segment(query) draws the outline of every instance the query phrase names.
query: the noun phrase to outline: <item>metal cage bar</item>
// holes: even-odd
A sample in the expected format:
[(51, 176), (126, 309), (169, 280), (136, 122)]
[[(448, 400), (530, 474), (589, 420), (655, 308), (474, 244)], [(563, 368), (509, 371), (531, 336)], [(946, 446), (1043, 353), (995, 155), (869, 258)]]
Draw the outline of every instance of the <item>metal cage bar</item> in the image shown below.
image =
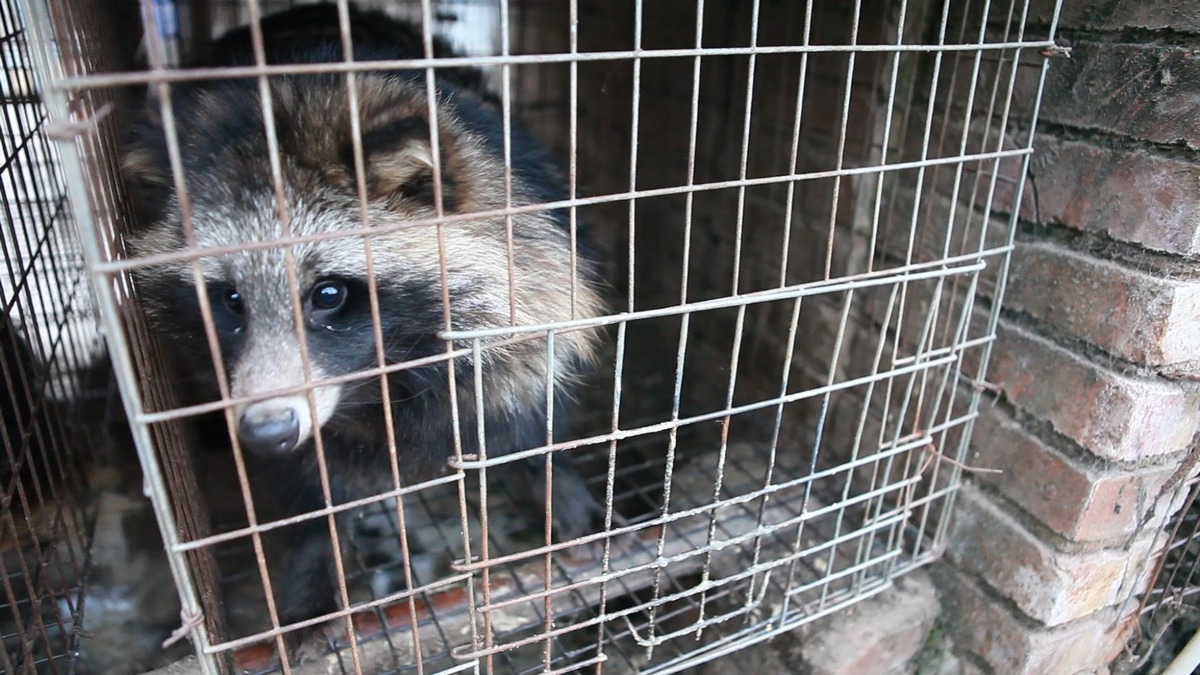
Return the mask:
[[(958, 485), (993, 342), (1016, 227), (992, 212), (998, 186), (1028, 164), (1044, 66), (1028, 57), (1054, 45), (1054, 25), (1028, 29), (1029, 0), (867, 0), (801, 3), (406, 0), (353, 3), (409, 23), (413, 44), (404, 58), (364, 59), (352, 3), (337, 0), (327, 60), (279, 64), (270, 48), (281, 34), (262, 18), (299, 2), (144, 0), (122, 29), (141, 35), (140, 66), (124, 68), (65, 50), (99, 28), (72, 0), (26, 0), (47, 111), (64, 134), (56, 150), (100, 320), (198, 659), (204, 672), (306, 672), (291, 640), (325, 625), (323, 664), (350, 672), (677, 672), (762, 641), (882, 591), (899, 575), (936, 559)], [(188, 175), (204, 145), (186, 124), (212, 82), (246, 82), (245, 118), (228, 133), (262, 133), (255, 199), (237, 217), (264, 223), (263, 235), (215, 238), (213, 188), (233, 155), (215, 156), (205, 175)], [(295, 377), (259, 389), (243, 387), (242, 358), (223, 318), (237, 262), (252, 256), (276, 264), (282, 352), (295, 349)], [(313, 494), (306, 507), (279, 515), (261, 500), (295, 466), (268, 473), (244, 447), (244, 413), (259, 402), (297, 399)], [(163, 188), (172, 194), (170, 217), (145, 218), (117, 171), (118, 129), (99, 115), (135, 116), (134, 88), (148, 90), (164, 137)], [(172, 362), (140, 280), (172, 268), (197, 317), (191, 336), (214, 395), (171, 397)], [(411, 114), (429, 128), (411, 139), (428, 181), (382, 200), (376, 182), (382, 138), (371, 120), (379, 89), (402, 80)], [(349, 277), (362, 281), (361, 359), (337, 371), (311, 316), (320, 279)], [(324, 133), (349, 132), (338, 167), (316, 167), (294, 147), (303, 95), (283, 84), (335, 82), (338, 111)], [(329, 540), (330, 604), (299, 618), (288, 610), (298, 591), (274, 565), (297, 531)], [(429, 253), (419, 275), (431, 349), (393, 352), (396, 241)], [(433, 373), (428, 385), (447, 405), (436, 472), (408, 474), (417, 460), (403, 424), (427, 392), (400, 385)], [(336, 424), (355, 410), (322, 407), (329, 392), (377, 392), (359, 402), (384, 431), (354, 446)], [(351, 491), (337, 462), (351, 450), (380, 457), (378, 489)], [(560, 538), (557, 508), (585, 491), (598, 508), (595, 525)], [(523, 129), (563, 167), (549, 187), (530, 188)], [(245, 23), (249, 50), (243, 62), (211, 65), (210, 39)], [(482, 278), (498, 308), (495, 319), (474, 321), (464, 302)], [(181, 245), (136, 256), (140, 232), (171, 226)], [(597, 345), (584, 386), (561, 396), (578, 365), (566, 358), (583, 343)], [(218, 476), (189, 459), (207, 443), (220, 445), (228, 464)], [(467, 97), (495, 127), (493, 139), (464, 123)], [(528, 263), (555, 218), (555, 259)], [(527, 423), (535, 443), (507, 448), (504, 432)], [(320, 273), (317, 249), (360, 262)], [(326, 168), (341, 182), (301, 186), (295, 176)], [(483, 90), (445, 88), (474, 67)], [(488, 412), (520, 393), (507, 418)]]
[(5, 263), (0, 271), (0, 519), (0, 669), (7, 673), (72, 673), (80, 650), (79, 638), (84, 632), (84, 589), (91, 552), (95, 507), (87, 497), (93, 465), (102, 455), (99, 443), (86, 442), (94, 429), (78, 422), (79, 417), (95, 413), (106, 390), (94, 383), (89, 368), (99, 343), (91, 297), (79, 257), (80, 244), (75, 235), (68, 185), (54, 140), (63, 130), (52, 122), (38, 90), (45, 77), (39, 67), (38, 33), (16, 2), (0, 2), (0, 58), (5, 70), (0, 82), (0, 215), (0, 249)]

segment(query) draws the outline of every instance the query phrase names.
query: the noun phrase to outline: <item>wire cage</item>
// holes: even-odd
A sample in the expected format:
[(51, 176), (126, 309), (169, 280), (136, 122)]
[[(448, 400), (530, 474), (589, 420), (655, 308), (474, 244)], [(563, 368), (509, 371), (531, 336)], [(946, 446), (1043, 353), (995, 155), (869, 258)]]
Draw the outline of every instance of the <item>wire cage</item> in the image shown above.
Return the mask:
[(88, 370), (101, 345), (72, 210), (54, 139), (56, 129), (38, 95), (34, 64), (38, 55), (24, 18), (15, 2), (0, 3), (0, 56), (5, 70), (0, 85), (3, 120), (0, 135), (4, 158), (0, 170), (0, 197), (3, 219), (0, 246), (5, 261), (0, 273), (0, 299), (4, 305), (0, 323), (0, 432), (0, 579), (0, 672), (68, 672), (72, 667), (82, 626), (83, 588), (88, 562), (94, 512), (88, 496), (89, 469), (101, 443), (85, 441), (86, 429), (74, 422), (80, 414), (101, 410), (107, 389), (94, 381)]
[[(1127, 600), (1132, 604), (1136, 601), (1137, 610), (1133, 615), (1138, 624), (1138, 630), (1134, 632), (1122, 658), (1114, 664), (1114, 672), (1146, 674), (1163, 671), (1200, 629), (1200, 610), (1195, 597), (1199, 592), (1200, 547), (1200, 477), (1194, 476), (1181, 482), (1169, 482), (1163, 491), (1166, 512), (1173, 514), (1157, 536), (1154, 544), (1138, 571), (1148, 579), (1146, 591)], [(1194, 453), (1175, 475), (1182, 477), (1193, 474), (1196, 459)]]
[[(266, 63), (266, 31), (251, 30), (251, 63), (202, 68), (215, 35), (304, 2), (147, 0), (101, 6), (81, 0), (27, 0), (22, 4), (45, 102), (59, 135), (60, 190), (68, 194), (109, 352), (182, 604), (183, 623), (204, 672), (309, 672), (291, 650), (289, 636), (329, 621), (320, 666), (350, 672), (674, 672), (700, 664), (796, 627), (886, 589), (895, 577), (938, 558), (985, 379), (1015, 227), (993, 202), (1021, 203), (1045, 63), (1054, 35), (1027, 31), (1028, 0), (666, 1), (359, 2), (415, 26), (420, 53), (384, 62)], [(178, 260), (205, 286), (205, 263), (241, 251), (276, 251), (288, 272), (289, 305), (308, 292), (295, 272), (294, 250), (341, 237), (360, 252), (409, 227), (448, 237), (473, 223), (499, 229), (507, 262), (508, 321), (481, 325), (452, 320), (451, 270), (476, 264), (434, 249), (432, 310), (447, 318), (427, 356), (384, 358), (324, 381), (302, 346), (304, 384), (295, 388), (314, 412), (321, 387), (387, 379), (410, 368), (448, 370), (454, 452), (439, 458), (441, 471), (408, 481), (400, 473), (412, 450), (385, 439), (368, 449), (391, 462), (390, 488), (344, 499), (321, 466), (320, 506), (280, 518), (260, 517), (255, 503), (275, 486), (250, 479), (236, 411), (249, 400), (230, 393), (211, 291), (193, 292), (200, 338), (223, 395), (195, 402), (134, 281), (140, 271)], [(343, 232), (289, 233), (222, 248), (192, 244), (174, 253), (136, 254), (137, 233), (147, 226), (118, 167), (127, 132), (147, 97), (164, 122), (170, 186), (192, 189), (182, 169), (200, 149), (181, 143), (187, 122), (169, 94), (197, 82), (240, 81), (259, 87), (255, 133), (265, 137), (282, 224), (302, 187), (285, 181), (288, 104), (270, 93), (284, 78), (332, 72), (352, 107), (369, 72), (407, 71), (424, 87), (476, 67), (502, 137), (492, 146), (501, 206), (472, 211), (473, 194), (448, 205), (440, 150), (431, 150), (434, 214), (379, 228), (366, 221)], [(540, 368), (542, 443), (513, 453), (489, 453), (483, 415), (469, 416), (505, 393), (483, 385), (483, 365), (524, 344), (546, 359), (585, 339), (597, 346), (596, 366), (576, 394), (571, 428), (557, 432), (554, 364)], [(280, 605), (302, 589), (282, 586), (268, 559), (285, 527), (318, 527), (331, 539), (338, 609), (299, 621), (281, 620)], [(570, 275), (546, 293), (571, 298), (567, 314), (512, 300), (536, 278), (511, 271), (523, 253), (522, 217), (557, 210), (569, 239)], [(585, 490), (604, 508), (594, 529), (565, 539), (529, 509), (528, 488), (506, 478), (517, 464), (538, 459), (545, 496), (558, 501), (568, 462), (577, 467)], [(518, 124), (561, 165), (561, 191), (516, 203)], [(347, 154), (352, 186), (367, 200), (372, 137), (359, 134)], [(578, 313), (589, 258), (607, 309)], [(379, 346), (385, 298), (370, 288), (366, 342)], [(349, 5), (337, 2), (339, 49), (354, 48)], [(435, 108), (447, 100), (428, 95), (431, 146), (447, 141)], [(372, 408), (391, 426), (403, 399)], [(332, 440), (302, 447), (323, 466)]]

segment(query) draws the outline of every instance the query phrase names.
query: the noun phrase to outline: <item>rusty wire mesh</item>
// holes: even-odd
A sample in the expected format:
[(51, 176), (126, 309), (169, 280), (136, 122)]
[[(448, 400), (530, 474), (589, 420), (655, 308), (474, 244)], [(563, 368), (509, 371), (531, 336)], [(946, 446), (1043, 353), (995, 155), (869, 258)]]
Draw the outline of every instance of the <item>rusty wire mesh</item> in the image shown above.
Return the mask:
[[(688, 2), (457, 2), (365, 2), (444, 34), (463, 56), (450, 62), (431, 57), (386, 64), (389, 69), (479, 66), (499, 98), (503, 116), (523, 121), (565, 167), (566, 200), (407, 222), (403, 227), (441, 227), (559, 207), (593, 226), (612, 300), (610, 313), (566, 321), (442, 331), (449, 353), (414, 363), (379, 363), (352, 376), (359, 380), (469, 354), (475, 359), (515, 341), (550, 342), (577, 330), (605, 335), (604, 365), (579, 402), (584, 415), (570, 436), (522, 454), (571, 455), (605, 506), (605, 529), (565, 543), (522, 524), (512, 486), (489, 479), (517, 456), (457, 455), (441, 477), (391, 490), (286, 520), (325, 522), (347, 543), (337, 587), (348, 607), (323, 617), (348, 628), (324, 657), (347, 672), (569, 672), (674, 672), (779, 634), (887, 588), (892, 578), (938, 557), (986, 373), (1014, 232), (1011, 204), (1021, 201), (1049, 35), (1027, 33), (1028, 1)], [(303, 670), (278, 654), (279, 636), (298, 627), (280, 624), (262, 548), (275, 524), (248, 517), (251, 486), (231, 466), (197, 468), (189, 420), (244, 402), (232, 398), (180, 406), (156, 342), (129, 294), (128, 274), (149, 262), (127, 256), (121, 238), (134, 224), (114, 163), (120, 125), (144, 86), (161, 91), (185, 80), (272, 77), (301, 72), (356, 73), (379, 64), (185, 68), (215, 33), (294, 2), (151, 2), (102, 9), (81, 0), (29, 0), (28, 15), (41, 24), (50, 110), (72, 133), (61, 150), (100, 312), (195, 647), (205, 672)], [(209, 248), (176, 256), (191, 261), (228, 251)], [(338, 513), (353, 514), (348, 532), (333, 528)], [(298, 238), (239, 245), (290, 247)], [(365, 226), (342, 235), (388, 234)]]
[(98, 446), (77, 419), (104, 395), (104, 387), (96, 389), (88, 370), (100, 347), (95, 314), (74, 228), (72, 208), (52, 137), (57, 133), (39, 96), (34, 61), (39, 54), (17, 2), (0, 2), (0, 57), (4, 73), (0, 80), (0, 146), (4, 157), (0, 169), (0, 252), (5, 260), (0, 272), (0, 418), (3, 436), (0, 446), (0, 673), (73, 673), (83, 622), (83, 593), (94, 513), (87, 496), (88, 472)]
[(1139, 561), (1139, 578), (1147, 580), (1139, 597), (1130, 597), (1129, 602), (1136, 602), (1137, 609), (1130, 618), (1138, 623), (1138, 630), (1134, 631), (1124, 655), (1113, 664), (1113, 672), (1147, 674), (1162, 671), (1200, 628), (1200, 605), (1196, 597), (1200, 590), (1200, 476), (1194, 475), (1198, 456), (1194, 450), (1191, 458), (1183, 463), (1175, 475), (1187, 480), (1168, 480), (1160, 495), (1160, 510), (1170, 516), (1156, 538), (1146, 559)]

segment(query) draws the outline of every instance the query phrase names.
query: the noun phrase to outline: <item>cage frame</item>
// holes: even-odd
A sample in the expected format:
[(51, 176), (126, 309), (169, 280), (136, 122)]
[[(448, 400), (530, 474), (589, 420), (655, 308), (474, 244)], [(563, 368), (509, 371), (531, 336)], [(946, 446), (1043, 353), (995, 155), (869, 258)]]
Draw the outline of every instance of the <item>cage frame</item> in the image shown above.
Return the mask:
[[(92, 196), (88, 191), (85, 171), (87, 161), (75, 144), (75, 135), (88, 133), (88, 116), (80, 117), (73, 113), (70, 92), (86, 88), (101, 88), (135, 83), (175, 82), (181, 79), (205, 78), (219, 73), (196, 68), (190, 71), (173, 70), (159, 64), (159, 68), (167, 72), (154, 75), (147, 73), (119, 74), (67, 74), (40, 50), (37, 65), (42, 81), (50, 84), (44, 88), (46, 104), (52, 118), (68, 132), (59, 144), (64, 169), (72, 202), (76, 205), (77, 221), (87, 264), (97, 293), (101, 319), (108, 339), (114, 367), (120, 382), (122, 399), (129, 410), (140, 460), (146, 473), (146, 486), (158, 517), (161, 533), (170, 556), (171, 571), (180, 590), (183, 605), (183, 626), (194, 641), (205, 673), (218, 673), (221, 669), (208, 657), (221, 651), (220, 646), (229, 648), (229, 640), (218, 646), (208, 642), (209, 630), (204, 629), (198, 617), (206, 616), (199, 592), (192, 563), (187, 562), (186, 553), (234, 536), (238, 533), (203, 536), (188, 542), (189, 536), (181, 536), (178, 510), (172, 508), (168, 476), (163, 471), (150, 424), (179, 420), (200, 412), (226, 408), (237, 400), (226, 397), (209, 409), (203, 406), (182, 407), (160, 412), (149, 412), (135, 385), (137, 369), (130, 356), (136, 348), (130, 343), (123, 317), (117, 312), (118, 300), (110, 279), (116, 274), (127, 272), (132, 266), (145, 261), (111, 260), (105, 250), (107, 243), (101, 238), (102, 229), (91, 212)], [(662, 58), (691, 58), (695, 60), (695, 82), (699, 89), (700, 60), (705, 56), (744, 56), (750, 60), (750, 81), (753, 82), (754, 58), (770, 54), (802, 54), (847, 53), (852, 61), (856, 54), (878, 52), (893, 55), (897, 64), (902, 52), (933, 52), (939, 65), (943, 54), (960, 51), (975, 54), (975, 68), (971, 80), (978, 78), (980, 60), (984, 51), (995, 50), (1003, 55), (1005, 50), (1014, 50), (1019, 57), (1022, 51), (1051, 49), (1055, 47), (1053, 36), (1057, 21), (1057, 4), (1048, 40), (1024, 40), (1023, 32), (1015, 41), (984, 43), (982, 38), (976, 43), (926, 45), (810, 45), (783, 47), (760, 46), (713, 48), (700, 46), (698, 33), (696, 47), (691, 49), (645, 50), (641, 48), (642, 0), (637, 0), (638, 31), (635, 37), (635, 49), (588, 54), (578, 51), (575, 32), (572, 32), (571, 52), (558, 54), (513, 55), (508, 53), (507, 18), (501, 19), (502, 30), (504, 31), (502, 55), (453, 58), (436, 58), (428, 50), (425, 58), (384, 63), (385, 67), (425, 69), (432, 87), (432, 71), (438, 66), (500, 66), (503, 82), (504, 119), (506, 128), (509, 126), (510, 100), (512, 96), (508, 73), (509, 67), (522, 65), (567, 63), (571, 68), (573, 83), (579, 64), (589, 60), (632, 60), (635, 70), (633, 156), (636, 158), (638, 97), (637, 70), (644, 59)], [(631, 262), (634, 252), (634, 201), (676, 195), (692, 200), (693, 195), (706, 190), (738, 189), (743, 196), (747, 188), (786, 183), (789, 188), (804, 180), (832, 179), (838, 184), (856, 177), (881, 177), (889, 170), (895, 173), (913, 169), (923, 173), (927, 167), (956, 166), (955, 195), (966, 162), (998, 162), (1004, 159), (1018, 159), (1022, 164), (1020, 175), (1026, 174), (1032, 152), (1033, 133), (1029, 133), (1026, 146), (983, 153), (965, 154), (967, 129), (964, 129), (960, 154), (940, 159), (923, 158), (916, 161), (887, 163), (887, 142), (884, 142), (884, 156), (878, 166), (840, 167), (824, 172), (794, 173), (764, 178), (747, 178), (747, 161), (745, 157), (749, 143), (750, 116), (747, 112), (740, 153), (742, 153), (739, 179), (694, 185), (694, 156), (689, 158), (689, 176), (687, 186), (645, 189), (635, 189), (637, 177), (636, 161), (630, 165), (630, 188), (628, 192), (607, 194), (593, 197), (578, 197), (576, 194), (575, 163), (577, 162), (577, 114), (571, 114), (570, 198), (550, 203), (540, 203), (529, 207), (508, 207), (490, 213), (471, 213), (462, 216), (440, 216), (427, 222), (414, 221), (413, 226), (451, 224), (459, 220), (475, 220), (484, 216), (503, 217), (510, 230), (510, 253), (511, 256), (511, 217), (534, 209), (569, 208), (573, 224), (578, 208), (629, 201), (629, 231), (630, 231), (628, 255)], [(692, 313), (708, 310), (745, 308), (749, 303), (795, 301), (798, 313), (801, 299), (817, 294), (850, 293), (873, 285), (907, 283), (908, 281), (952, 279), (954, 274), (970, 275), (972, 285), (985, 266), (978, 251), (957, 256), (947, 256), (928, 263), (912, 264), (901, 280), (894, 269), (870, 271), (859, 278), (845, 276), (829, 278), (829, 262), (826, 269), (827, 279), (798, 285), (781, 285), (778, 289), (682, 304), (668, 308), (634, 309), (634, 283), (629, 284), (629, 310), (594, 318), (472, 331), (446, 330), (442, 336), (449, 344), (455, 341), (470, 342), (468, 350), (478, 359), (486, 339), (503, 339), (516, 333), (545, 334), (553, 342), (553, 336), (571, 330), (594, 329), (614, 325), (623, 333), (625, 325), (631, 321), (675, 316), (689, 317)], [(614, 401), (613, 428), (609, 434), (549, 444), (545, 447), (504, 456), (503, 458), (459, 457), (450, 465), (457, 473), (462, 508), (466, 509), (464, 474), (471, 470), (486, 474), (487, 469), (542, 452), (568, 450), (588, 444), (610, 443), (615, 454), (615, 444), (638, 430), (618, 429), (619, 397)], [(465, 562), (459, 571), (467, 585), (473, 617), (477, 609), (474, 604), (477, 593), (483, 606), (490, 606), (488, 574), (492, 565), (498, 564), (486, 558), (482, 563)], [(846, 387), (886, 380), (961, 361), (961, 353), (950, 353), (923, 362), (914, 359), (912, 365), (875, 375), (875, 380), (838, 382)], [(725, 419), (726, 427), (731, 416), (751, 409), (751, 406), (733, 406), (733, 386), (731, 377), (729, 401), (725, 409), (693, 418), (680, 419), (677, 414), (671, 424), (655, 430), (672, 433), (672, 453), (674, 448), (674, 432), (692, 422)], [(38, 43), (49, 44), (55, 41), (47, 31), (54, 24), (46, 2), (26, 0), (31, 15), (31, 30)], [(696, 654), (703, 661), (752, 643), (767, 639), (817, 617), (807, 617), (795, 623), (782, 623), (752, 640), (734, 639), (716, 648), (709, 655)], [(287, 66), (248, 66), (222, 69), (219, 74), (265, 80), (270, 75), (300, 72)], [(977, 394), (973, 398), (968, 416), (961, 421), (964, 431), (954, 457), (949, 462), (951, 473), (961, 473), (973, 419), (981, 397)], [(803, 398), (818, 397), (833, 392), (835, 385), (832, 369), (827, 392), (819, 388), (800, 392), (802, 395), (782, 394), (774, 399), (765, 399), (752, 405), (763, 408), (779, 407)], [(1010, 227), (1006, 244), (988, 251), (1001, 260), (1000, 283), (996, 298), (1002, 298), (1016, 227)], [(471, 656), (477, 660), (499, 654), (499, 649), (486, 645), (491, 633), (489, 622), (491, 615), (484, 611), (482, 631), (471, 621), (472, 632), (484, 632), (484, 650), (475, 650)], [(989, 361), (998, 318), (998, 310), (991, 311), (987, 333), (993, 339), (979, 341), (982, 350), (980, 372), (985, 372)], [(934, 442), (929, 440), (936, 431), (928, 428), (925, 435), (901, 439), (897, 430), (894, 447), (921, 448)], [(380, 64), (330, 64), (329, 72), (350, 73), (381, 67)], [(1031, 118), (1035, 126), (1048, 62), (1042, 62)], [(564, 547), (548, 544), (527, 554), (545, 556), (547, 569), (552, 553)], [(609, 475), (606, 530), (610, 536), (612, 529), (612, 484)], [(842, 112), (841, 142), (844, 143), (850, 98), (848, 86)], [(364, 505), (360, 503), (339, 505), (317, 515), (332, 518), (334, 513)], [(355, 377), (385, 376), (389, 372), (386, 365), (356, 374)], [(358, 138), (355, 149), (356, 170), (362, 178), (361, 138)], [(367, 229), (337, 233), (337, 237), (379, 233), (380, 229)], [(390, 493), (382, 493), (370, 501), (380, 501), (390, 497), (399, 497), (405, 493), (399, 486)], [(997, 184), (997, 175), (993, 172), (986, 202), (989, 210)], [(889, 97), (896, 95), (897, 66), (892, 67)], [(926, 150), (930, 144), (932, 113), (928, 113), (925, 139)], [(893, 99), (889, 98), (885, 134), (890, 132)], [(142, 2), (144, 19), (153, 19), (149, 1)], [(430, 0), (421, 1), (423, 14), (427, 17), (432, 13)], [(577, 87), (571, 86), (572, 111), (577, 111)], [(680, 342), (680, 364), (675, 378), (682, 379), (683, 339)], [(944, 508), (948, 511), (953, 505), (953, 490), (948, 490)], [(578, 20), (579, 2), (570, 2), (570, 14)], [(349, 621), (353, 608), (346, 608), (337, 614)], [(712, 518), (709, 529), (709, 554), (716, 520)], [(727, 448), (721, 445), (719, 466), (723, 467)], [(617, 354), (623, 354), (624, 337), (618, 337)], [(1019, 180), (1015, 188), (1020, 204), (1023, 182)], [(372, 313), (375, 330), (379, 330), (378, 309)], [(1012, 104), (1012, 83), (1005, 98), (1006, 106)], [(742, 217), (738, 218), (738, 246), (741, 245)], [(721, 503), (719, 478), (713, 500)], [(691, 660), (678, 663), (679, 669), (701, 661)], [(1005, 111), (1001, 129), (1008, 128), (1008, 108)], [(944, 39), (947, 26), (944, 14), (941, 22), (942, 38)], [(281, 629), (267, 632), (266, 638), (281, 635)], [(703, 11), (697, 11), (697, 23), (705, 21)], [(1017, 61), (1011, 68), (1013, 81), (1017, 77)], [(882, 180), (876, 182), (876, 194), (884, 189)], [(753, 5), (756, 18), (761, 0), (755, 0)], [(346, 0), (338, 0), (339, 9), (345, 12)], [(424, 22), (427, 41), (430, 34), (429, 21)], [(903, 571), (902, 567), (894, 567), (888, 576)], [(262, 531), (253, 525), (248, 528), (251, 534)], [(695, 138), (695, 118), (692, 120), (691, 137)], [(251, 0), (249, 7), (259, 8), (258, 0)], [(839, 328), (839, 333), (846, 331), (845, 318)], [(470, 546), (465, 537), (469, 528), (464, 527), (464, 546)], [(832, 229), (836, 226), (831, 222), (830, 251), (833, 245)], [(936, 472), (943, 461), (932, 462)], [(945, 518), (939, 518), (940, 528), (945, 528)], [(311, 381), (305, 386), (310, 392), (315, 385)], [(812, 0), (805, 4), (811, 16)], [(1025, 12), (1028, 12), (1029, 0), (1022, 3)], [(912, 228), (916, 227), (916, 213), (914, 208)], [(352, 630), (351, 651), (356, 652)], [(856, 12), (861, 9), (862, 1), (855, 3)], [(280, 242), (267, 242), (264, 246), (280, 245)], [(880, 200), (875, 201), (877, 220)], [(481, 572), (481, 578), (477, 582), (474, 572)], [(510, 191), (506, 197), (509, 206), (512, 198)], [(952, 3), (943, 3), (947, 13)], [(752, 96), (752, 88), (747, 93), (747, 102)], [(797, 114), (797, 135), (801, 114)], [(436, 134), (434, 160), (437, 163)], [(548, 630), (551, 618), (547, 615), (546, 624)], [(902, 7), (908, 8), (908, 0), (902, 2)], [(507, 157), (505, 164), (511, 166), (511, 158)], [(963, 313), (964, 326), (969, 313)], [(473, 559), (468, 547), (467, 560)], [(695, 106), (698, 95), (693, 97), (692, 105)], [(992, 6), (989, 0), (984, 3), (986, 8)], [(837, 202), (837, 187), (835, 187), (834, 201)], [(483, 395), (480, 388), (475, 388), (479, 396)], [(735, 270), (735, 288), (737, 288), (737, 272)], [(265, 634), (250, 636), (261, 639)], [(902, 30), (897, 39), (903, 41)], [(662, 540), (657, 543), (661, 553)], [(1009, 4), (1016, 8), (1017, 0)], [(938, 81), (935, 75), (933, 89)], [(718, 468), (719, 477), (724, 469)], [(506, 17), (507, 9), (501, 12)]]

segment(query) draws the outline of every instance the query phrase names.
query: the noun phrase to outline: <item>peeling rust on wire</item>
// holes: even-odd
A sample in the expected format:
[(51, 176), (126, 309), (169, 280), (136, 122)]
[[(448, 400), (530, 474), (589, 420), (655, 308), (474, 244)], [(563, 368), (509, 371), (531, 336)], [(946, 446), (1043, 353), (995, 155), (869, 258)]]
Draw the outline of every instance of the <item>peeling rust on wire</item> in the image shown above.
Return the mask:
[(1072, 54), (1072, 48), (1069, 46), (1054, 44), (1054, 45), (1042, 48), (1038, 50), (1038, 53), (1047, 58), (1071, 58)]

